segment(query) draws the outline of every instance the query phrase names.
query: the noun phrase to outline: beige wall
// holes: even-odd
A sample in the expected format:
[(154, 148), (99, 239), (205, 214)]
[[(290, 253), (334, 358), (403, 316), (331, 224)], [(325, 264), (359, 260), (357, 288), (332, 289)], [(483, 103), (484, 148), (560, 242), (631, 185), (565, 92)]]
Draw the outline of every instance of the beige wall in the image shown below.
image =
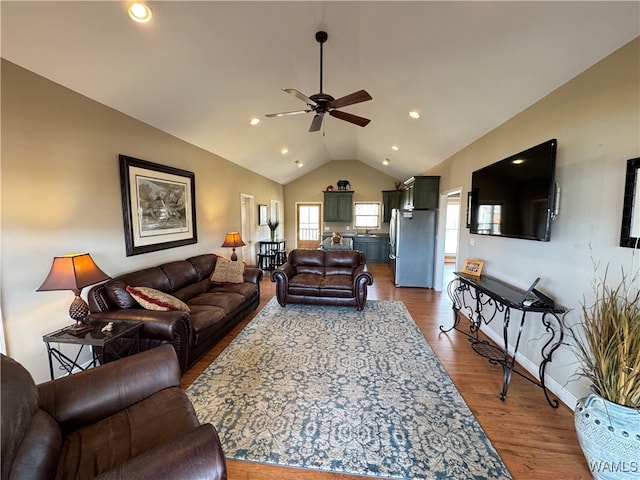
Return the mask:
[[(593, 277), (589, 246), (593, 249), (595, 259), (612, 267), (609, 275), (612, 281), (619, 275), (621, 265), (631, 269), (633, 249), (619, 247), (626, 163), (628, 159), (640, 156), (640, 40), (636, 39), (493, 131), (427, 173), (441, 175), (441, 191), (461, 187), (464, 199), (470, 187), (472, 171), (549, 139), (558, 138), (556, 179), (561, 188), (559, 216), (553, 221), (550, 243), (473, 235), (461, 224), (460, 249), (458, 259), (458, 268), (466, 256), (485, 260), (483, 273), (501, 278), (515, 285), (525, 288), (540, 275), (539, 289), (550, 294), (570, 310), (565, 321), (573, 323), (579, 320), (579, 310), (583, 292), (589, 300), (589, 282)], [(562, 346), (548, 369), (555, 390), (563, 395), (568, 405), (573, 407), (576, 398), (587, 392), (587, 383), (577, 381), (574, 375), (579, 366), (570, 348)], [(546, 339), (540, 319), (535, 316), (526, 321), (520, 361), (529, 362), (535, 371), (542, 342)], [(495, 338), (501, 338), (502, 322), (492, 322), (487, 329)]]
[[(293, 241), (296, 237), (295, 226), (296, 202), (323, 202), (323, 191), (330, 185), (337, 189), (337, 181), (345, 179), (350, 181), (354, 202), (382, 201), (382, 190), (392, 190), (398, 180), (357, 160), (333, 160), (286, 185), (284, 189), (285, 200), (286, 238), (291, 240), (286, 243), (289, 248), (295, 247)], [(341, 232), (347, 231), (347, 227), (351, 228), (353, 224), (341, 223), (331, 223), (324, 225), (323, 231), (330, 232), (336, 231)], [(379, 232), (388, 232), (388, 224), (384, 223)]]
[[(240, 193), (254, 195), (255, 204), (270, 204), (272, 200), (283, 200), (283, 186), (89, 99), (3, 60), (2, 65), (2, 170), (2, 219), (1, 310), (8, 353), (26, 366), (38, 382), (48, 379), (47, 357), (41, 335), (69, 324), (68, 309), (73, 297), (71, 292), (35, 292), (47, 275), (54, 255), (88, 251), (103, 270), (111, 275), (211, 251), (227, 256), (231, 253), (220, 246), (227, 231), (240, 229)], [(125, 256), (118, 157), (120, 153), (161, 164), (195, 172), (198, 244), (129, 257)], [(268, 227), (261, 227), (255, 237), (268, 235)], [(255, 263), (254, 259), (246, 258), (247, 263)]]

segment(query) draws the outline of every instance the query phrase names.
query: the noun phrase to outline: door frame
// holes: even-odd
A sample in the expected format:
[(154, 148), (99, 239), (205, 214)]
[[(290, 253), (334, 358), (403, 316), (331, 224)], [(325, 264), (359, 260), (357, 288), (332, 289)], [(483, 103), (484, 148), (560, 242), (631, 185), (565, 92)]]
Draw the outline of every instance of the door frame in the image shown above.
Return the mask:
[[(446, 287), (444, 284), (445, 249), (446, 219), (448, 198), (451, 194), (459, 192), (462, 196), (462, 187), (458, 186), (441, 192), (439, 202), (439, 213), (437, 223), (436, 246), (434, 278), (434, 289), (437, 291), (443, 291)], [(461, 229), (458, 227), (458, 252), (459, 248), (460, 234)], [(456, 251), (456, 266), (458, 261)], [(463, 219), (462, 214), (459, 219)]]
[[(245, 245), (239, 249), (242, 261), (249, 265), (255, 265), (256, 253), (255, 225), (256, 221), (255, 216), (255, 200), (253, 195), (240, 193), (241, 227), (241, 235)], [(252, 260), (247, 261), (248, 258)]]
[[(318, 244), (322, 241), (323, 215), (323, 206), (322, 202), (295, 202), (295, 232), (295, 248), (306, 248), (302, 247), (298, 244), (299, 238), (299, 207), (302, 205), (314, 206), (318, 206), (319, 210), (318, 227), (318, 236), (319, 234)], [(317, 248), (317, 246), (313, 248)]]

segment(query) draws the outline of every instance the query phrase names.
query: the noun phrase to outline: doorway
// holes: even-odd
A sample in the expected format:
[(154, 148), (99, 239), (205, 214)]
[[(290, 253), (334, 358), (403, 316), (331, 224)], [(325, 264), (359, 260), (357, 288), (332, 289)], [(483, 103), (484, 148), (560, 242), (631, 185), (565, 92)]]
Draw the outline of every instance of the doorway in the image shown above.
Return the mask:
[(256, 254), (255, 243), (256, 243), (254, 238), (255, 234), (254, 226), (255, 224), (255, 218), (254, 197), (251, 195), (241, 193), (241, 235), (245, 245), (236, 251), (243, 261), (248, 265), (255, 265)]
[(321, 241), (321, 203), (296, 203), (296, 248), (317, 249)]
[(453, 277), (453, 272), (457, 263), (457, 258), (459, 243), (460, 213), (461, 211), (461, 190), (455, 190), (447, 194), (446, 203), (446, 211), (444, 247), (444, 267), (443, 282), (446, 286)]

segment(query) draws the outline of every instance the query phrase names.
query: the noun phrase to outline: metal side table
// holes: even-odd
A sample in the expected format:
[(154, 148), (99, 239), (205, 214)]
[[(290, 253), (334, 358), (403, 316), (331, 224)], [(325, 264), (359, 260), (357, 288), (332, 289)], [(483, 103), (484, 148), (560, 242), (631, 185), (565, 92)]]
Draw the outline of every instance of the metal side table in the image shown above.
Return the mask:
[[(106, 348), (116, 358), (128, 356), (139, 351), (139, 334), (144, 322), (132, 321), (113, 322), (113, 327), (111, 331), (101, 331), (109, 323), (105, 321), (96, 321), (88, 323), (93, 327), (90, 331), (78, 336), (68, 333), (65, 328), (44, 335), (43, 340), (46, 345), (51, 379), (54, 379), (53, 358), (59, 363), (58, 369), (63, 370), (70, 374), (76, 369), (83, 371), (101, 363), (101, 358), (96, 351), (97, 346), (102, 353)], [(85, 346), (91, 348), (91, 361), (88, 366), (83, 366), (77, 363)], [(73, 358), (60, 351), (60, 344), (71, 344), (79, 347)], [(124, 337), (134, 338), (129, 347), (123, 350), (116, 348), (119, 344), (118, 340)], [(51, 343), (58, 344), (56, 348)]]

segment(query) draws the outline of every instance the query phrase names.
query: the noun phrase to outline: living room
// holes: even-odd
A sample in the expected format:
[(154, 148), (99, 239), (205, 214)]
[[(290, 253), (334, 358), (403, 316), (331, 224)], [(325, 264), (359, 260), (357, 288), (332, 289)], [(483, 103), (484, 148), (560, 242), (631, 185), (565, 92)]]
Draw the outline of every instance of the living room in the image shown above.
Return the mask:
[[(88, 251), (102, 270), (113, 276), (164, 262), (210, 252), (228, 257), (230, 250), (221, 246), (226, 232), (240, 229), (240, 195), (251, 194), (258, 205), (279, 202), (283, 207), (283, 236), (295, 239), (295, 202), (320, 202), (328, 173), (321, 168), (282, 184), (116, 110), (2, 58), (2, 284), (1, 314), (6, 352), (23, 364), (39, 383), (50, 377), (42, 335), (66, 325), (71, 292), (35, 292), (45, 277), (55, 255)], [(614, 276), (622, 265), (632, 265), (633, 249), (619, 247), (626, 160), (640, 156), (640, 121), (637, 109), (640, 102), (640, 40), (635, 38), (552, 92), (433, 167), (423, 168), (416, 164), (414, 174), (440, 175), (442, 193), (460, 189), (467, 198), (472, 171), (551, 138), (558, 138), (556, 179), (561, 188), (559, 215), (553, 221), (551, 242), (537, 242), (472, 235), (461, 224), (457, 268), (466, 257), (484, 259), (486, 272), (523, 288), (541, 276), (540, 288), (570, 310), (566, 320), (571, 324), (579, 320), (579, 306), (593, 276), (591, 255), (603, 264), (609, 263)], [(117, 155), (122, 154), (195, 172), (196, 184), (198, 242), (192, 245), (126, 257), (124, 244), (121, 189)], [(576, 377), (577, 361), (569, 349), (559, 349), (547, 372), (550, 389), (570, 408), (588, 389), (588, 384)], [(370, 167), (351, 158), (353, 188), (365, 183), (371, 192), (393, 188), (386, 174), (375, 174), (377, 184), (369, 185)], [(526, 337), (533, 340), (521, 345), (522, 360), (536, 365), (542, 331), (527, 326)], [(492, 324), (493, 335), (501, 335), (500, 327)], [(269, 236), (264, 226), (256, 235)], [(336, 170), (333, 182), (344, 177)], [(301, 133), (307, 136), (305, 119)], [(238, 141), (250, 142), (250, 134)]]

